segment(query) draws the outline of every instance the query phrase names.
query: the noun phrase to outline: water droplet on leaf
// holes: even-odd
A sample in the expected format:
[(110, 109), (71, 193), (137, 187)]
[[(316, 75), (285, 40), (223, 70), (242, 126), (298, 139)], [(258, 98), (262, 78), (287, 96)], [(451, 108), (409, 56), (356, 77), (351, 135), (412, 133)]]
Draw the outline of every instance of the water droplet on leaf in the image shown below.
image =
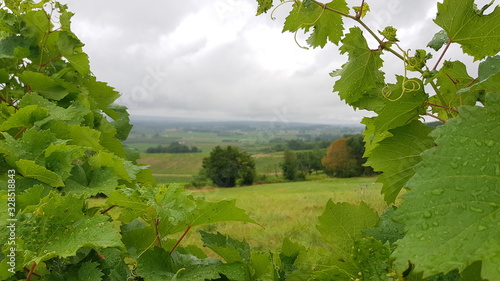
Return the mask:
[(424, 211), (423, 216), (425, 217), (423, 218), (428, 218), (432, 217), (432, 212), (430, 211)]
[(436, 189), (432, 190), (431, 194), (432, 193), (434, 195), (441, 195), (444, 191), (443, 189), (440, 188)]
[(483, 213), (484, 211), (483, 209), (479, 208), (477, 208), (472, 206), (468, 208), (470, 209), (470, 210), (477, 213)]

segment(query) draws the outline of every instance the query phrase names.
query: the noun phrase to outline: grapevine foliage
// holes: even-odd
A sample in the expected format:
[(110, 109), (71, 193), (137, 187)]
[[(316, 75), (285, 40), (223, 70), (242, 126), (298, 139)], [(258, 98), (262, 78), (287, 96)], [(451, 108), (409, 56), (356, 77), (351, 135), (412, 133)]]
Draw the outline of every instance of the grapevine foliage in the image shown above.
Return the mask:
[[(435, 23), (443, 29), (427, 45), (440, 54), (435, 67), (426, 65), (433, 54), (418, 48), (413, 57), (399, 46), (395, 27), (388, 26), (378, 35), (363, 22), (363, 17), (370, 8), (364, 0), (361, 6), (353, 7), (354, 13), (347, 13), (345, 0), (334, 0), (326, 4), (311, 0), (295, 0), (284, 24), (284, 31), (297, 32), (299, 28), (310, 34), (307, 43), (313, 47), (322, 47), (327, 40), (339, 46), (340, 53), (348, 55), (348, 62), (330, 75), (337, 78), (333, 88), (345, 102), (355, 109), (366, 109), (376, 113), (375, 117), (363, 119), (367, 164), (382, 173), (378, 180), (383, 184), (382, 192), (388, 204), (395, 203), (402, 189), (407, 189), (400, 207), (382, 216), (377, 227), (362, 231), (366, 235), (390, 244), (388, 257), (378, 257), (388, 262), (385, 271), (395, 273), (375, 278), (367, 277), (360, 268), (358, 277), (352, 276), (344, 280), (391, 280), (395, 275), (417, 281), (423, 278), (445, 280), (500, 280), (499, 236), (500, 184), (500, 134), (499, 55), (498, 32), (500, 23), (498, 6), (489, 14), (484, 13), (494, 2), (479, 9), (473, 1), (444, 0), (438, 7)], [(440, 63), (450, 44), (459, 44), (465, 54), (480, 62), (477, 77), (469, 76), (466, 65), (460, 61), (445, 61)], [(384, 52), (391, 53), (400, 59), (405, 71), (396, 77), (396, 84), (385, 83), (381, 57)], [(421, 117), (426, 115), (437, 119), (444, 124), (434, 129), (423, 123)], [(330, 268), (328, 273), (317, 274), (319, 280), (328, 280), (334, 276), (343, 281), (340, 273)], [(342, 19), (349, 19), (358, 24), (343, 35)], [(354, 218), (359, 210), (352, 210), (348, 213), (354, 217), (349, 227), (354, 227), (367, 218)], [(341, 258), (328, 263), (332, 265), (345, 260), (352, 267), (356, 267), (358, 261)], [(325, 31), (322, 19), (327, 17), (336, 30)], [(376, 257), (359, 250), (365, 256), (358, 257), (377, 264)], [(379, 45), (369, 47), (365, 36), (374, 38)], [(332, 244), (351, 245), (345, 241), (331, 241)], [(418, 78), (408, 78), (410, 72), (415, 73)], [(336, 212), (336, 219), (342, 220), (340, 213)], [(348, 252), (338, 248), (336, 252)], [(376, 269), (375, 265), (366, 268)]]
[[(367, 164), (381, 173), (382, 192), (388, 204), (396, 204), (402, 190), (406, 190), (399, 206), (391, 206), (380, 216), (364, 203), (357, 205), (329, 201), (316, 226), (325, 247), (309, 249), (286, 238), (279, 253), (250, 251), (250, 245), (220, 233), (201, 232), (202, 242), (221, 259), (209, 257), (199, 248), (180, 244), (192, 227), (226, 221), (256, 223), (231, 201), (207, 202), (190, 194), (178, 186), (156, 186), (148, 169), (137, 164), (137, 154), (122, 145), (131, 129), (126, 108), (113, 103), (120, 94), (92, 74), (88, 57), (82, 50), (83, 44), (71, 30), (71, 13), (66, 6), (50, 0), (37, 2), (16, 0), (0, 4), (0, 194), (3, 203), (15, 201), (15, 209), (0, 208), (0, 240), (3, 244), (0, 254), (0, 280), (201, 280), (347, 280), (500, 280), (500, 234), (498, 230), (500, 202), (500, 59), (498, 6), (489, 14), (483, 14), (490, 4), (478, 10), (473, 0), (442, 0), (435, 21), (442, 29), (427, 45), (443, 57), (450, 44), (460, 44), (465, 54), (480, 61), (477, 78), (469, 75), (465, 64), (459, 61), (445, 61), (432, 68), (427, 65), (432, 54), (420, 48), (412, 56), (399, 47), (396, 28), (389, 26), (376, 34), (362, 20), (371, 9), (366, 1), (352, 8), (343, 0), (334, 0), (325, 4), (314, 0), (292, 1), (290, 14), (285, 19), (283, 31), (310, 33), (306, 43), (314, 49), (333, 42), (349, 60), (330, 75), (336, 78), (333, 89), (352, 108), (373, 111), (377, 116), (363, 119)], [(396, 55), (405, 69), (392, 83), (386, 83), (381, 56), (384, 52)], [(258, 0), (257, 15), (273, 9), (273, 0)], [(423, 123), (421, 116), (435, 117), (444, 124), (434, 129)], [(379, 45), (370, 47), (365, 36), (373, 37)], [(358, 25), (345, 30), (345, 21), (353, 21)]]

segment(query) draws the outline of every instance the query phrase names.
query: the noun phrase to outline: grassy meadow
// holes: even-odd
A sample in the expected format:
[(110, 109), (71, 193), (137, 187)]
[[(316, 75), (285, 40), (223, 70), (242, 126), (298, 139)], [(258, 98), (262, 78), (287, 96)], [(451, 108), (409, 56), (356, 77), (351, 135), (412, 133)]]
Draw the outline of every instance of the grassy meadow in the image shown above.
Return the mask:
[[(380, 192), (381, 185), (374, 183), (377, 178), (361, 178), (341, 179), (329, 178), (321, 174), (308, 176), (308, 181), (298, 182), (283, 182), (280, 165), (283, 160), (283, 152), (272, 152), (276, 145), (285, 146), (288, 140), (296, 140), (313, 141), (338, 138), (343, 135), (360, 133), (360, 128), (322, 125), (300, 124), (240, 123), (182, 123), (148, 122), (138, 123), (125, 144), (136, 149), (141, 153), (140, 163), (149, 165), (158, 183), (190, 183), (202, 167), (203, 158), (207, 157), (212, 149), (218, 145), (223, 146), (232, 145), (251, 154), (255, 161), (257, 178), (255, 182), (267, 182), (246, 187), (226, 188), (206, 187), (192, 190), (194, 196), (205, 198), (209, 201), (230, 200), (237, 200), (236, 205), (244, 210), (259, 224), (241, 223), (223, 223), (201, 227), (206, 231), (213, 232), (217, 231), (228, 234), (237, 239), (246, 239), (254, 250), (272, 249), (277, 251), (285, 237), (307, 246), (321, 246), (319, 234), (316, 229), (317, 217), (321, 215), (328, 200), (331, 199), (335, 202), (347, 202), (355, 204), (364, 201), (379, 213), (386, 207)], [(175, 141), (190, 146), (195, 146), (203, 152), (196, 153), (161, 153), (155, 154), (145, 153), (148, 148), (160, 145), (167, 145)], [(202, 246), (198, 229), (192, 229), (182, 242), (183, 246), (191, 244)], [(179, 235), (172, 237), (172, 241), (179, 239)]]
[[(381, 186), (375, 182), (376, 178), (352, 178), (350, 179), (326, 179), (315, 181), (281, 183), (232, 188), (211, 188), (193, 191), (194, 196), (204, 197), (207, 201), (230, 200), (236, 199), (236, 205), (247, 211), (250, 217), (261, 225), (257, 225), (246, 223), (223, 223), (202, 227), (203, 230), (213, 232), (218, 231), (240, 240), (244, 239), (248, 241), (253, 249), (258, 250), (271, 249), (276, 250), (281, 246), (284, 237), (312, 247), (321, 245), (319, 234), (316, 229), (317, 217), (321, 215), (328, 200), (331, 199), (335, 202), (347, 202), (356, 204), (363, 201), (380, 213), (386, 206), (380, 191)], [(182, 243), (185, 245), (191, 244), (202, 246), (197, 228), (191, 231)]]

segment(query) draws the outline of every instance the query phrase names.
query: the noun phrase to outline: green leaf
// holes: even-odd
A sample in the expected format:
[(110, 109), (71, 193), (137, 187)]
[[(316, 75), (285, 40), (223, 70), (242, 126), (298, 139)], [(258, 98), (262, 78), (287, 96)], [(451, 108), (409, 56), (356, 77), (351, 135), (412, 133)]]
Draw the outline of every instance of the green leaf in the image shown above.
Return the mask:
[(279, 255), (279, 259), (281, 264), (279, 272), (280, 275), (283, 280), (286, 280), (287, 276), (295, 271), (299, 269), (297, 267), (295, 264), (301, 254), (307, 251), (305, 247), (297, 243), (292, 242), (289, 238), (285, 238), (282, 245), (281, 251)]
[(433, 38), (428, 44), (427, 46), (437, 51), (445, 44), (450, 41), (447, 34), (445, 30), (441, 30), (435, 34)]
[[(466, 87), (472, 83), (473, 78), (468, 75), (465, 64), (459, 61), (454, 61), (452, 62), (446, 61), (436, 76), (437, 80), (436, 84), (439, 88), (441, 94), (441, 98), (434, 96), (429, 99), (429, 103), (438, 104), (452, 109), (456, 109), (460, 106), (465, 105), (475, 105), (478, 96), (478, 92), (472, 91), (461, 94), (459, 90)], [(438, 107), (433, 107), (433, 112), (437, 113), (442, 118), (446, 120), (450, 116), (455, 115), (453, 111)], [(444, 99), (445, 104), (441, 104)]]
[(66, 272), (65, 280), (70, 281), (84, 281), (97, 280), (95, 281), (102, 280), (103, 275), (103, 273), (99, 268), (99, 264), (96, 262), (89, 262), (89, 261), (81, 264), (81, 266), (77, 268), (73, 268), (73, 269)]
[(0, 131), (6, 131), (12, 128), (16, 128), (29, 127), (33, 126), (36, 122), (43, 119), (47, 117), (48, 113), (47, 109), (42, 108), (37, 105), (30, 105), (20, 109), (14, 114), (4, 122), (0, 124)]
[(36, 105), (42, 108), (48, 112), (48, 116), (41, 120), (37, 121), (35, 125), (40, 127), (49, 122), (55, 120), (66, 121), (70, 125), (78, 125), (82, 124), (85, 120), (86, 116), (91, 114), (90, 108), (86, 107), (78, 102), (75, 102), (66, 108), (59, 106), (55, 103), (35, 93), (29, 93), (24, 95), (19, 104), (20, 109), (31, 106)]
[(33, 161), (29, 160), (21, 159), (15, 162), (20, 173), (25, 177), (29, 178), (33, 178), (50, 185), (54, 187), (60, 187), (64, 186), (64, 182), (60, 175), (56, 174), (55, 172), (51, 171), (44, 167), (37, 164)]
[(444, 0), (443, 3), (438, 3), (438, 12), (435, 21), (435, 23), (444, 29), (451, 41), (460, 44), (464, 52), (474, 57), (475, 60), (479, 60), (489, 56), (495, 56), (500, 50), (500, 8), (497, 6), (492, 13), (485, 15), (476, 11), (474, 0)]
[(188, 259), (189, 264), (182, 263), (187, 261), (181, 257), (173, 257), (162, 248), (155, 247), (154, 250), (146, 251), (138, 260), (137, 274), (146, 280), (151, 281), (175, 280), (178, 281), (196, 281), (219, 280), (223, 275), (227, 277), (227, 280), (244, 281), (250, 280), (246, 266), (240, 263), (224, 264), (217, 260), (209, 258), (204, 260), (196, 260)]
[(50, 170), (58, 174), (64, 179), (68, 178), (73, 167), (73, 161), (79, 158), (84, 156), (86, 149), (82, 147), (72, 145), (68, 145), (64, 143), (59, 144), (53, 144), (47, 148), (45, 152), (46, 162), (46, 167)]
[(108, 106), (109, 111), (107, 111), (108, 115), (115, 120), (111, 123), (115, 128), (117, 133), (116, 136), (119, 140), (126, 140), (133, 126), (130, 124), (130, 120), (129, 115), (125, 106), (114, 104), (110, 104), (112, 105)]
[(497, 66), (500, 60), (500, 56), (496, 56), (494, 57), (490, 57), (485, 60), (479, 64), (478, 75), (478, 79), (479, 81), (468, 88), (464, 88), (458, 91), (457, 95), (468, 97), (470, 96), (477, 97), (481, 102), (486, 93), (494, 92), (500, 92), (500, 68)]
[(357, 206), (346, 203), (335, 203), (330, 199), (327, 204), (323, 213), (319, 218), (319, 223), (317, 227), (321, 234), (321, 236), (331, 247), (344, 256), (351, 256), (355, 241), (362, 238), (363, 236), (362, 230), (374, 227), (377, 223), (379, 218), (376, 212), (372, 210), (369, 206), (362, 202)]
[(152, 250), (147, 251), (138, 259), (138, 263), (136, 271), (138, 275), (142, 277), (148, 281), (152, 281), (175, 280), (173, 278), (175, 274), (174, 262), (173, 261), (170, 254), (162, 248), (156, 247)]
[(212, 234), (204, 231), (200, 231), (201, 238), (206, 247), (210, 248), (212, 250), (224, 259), (227, 263), (238, 262), (246, 263), (246, 264), (250, 263), (250, 246), (245, 240), (241, 241), (236, 240), (230, 237), (217, 232), (217, 234)]
[(24, 71), (23, 73), (19, 74), (19, 78), (24, 84), (28, 85), (31, 90), (39, 93), (48, 99), (56, 100), (60, 100), (68, 95), (68, 91), (64, 87), (60, 85), (57, 80), (47, 76), (41, 73), (29, 71)]
[[(287, 17), (285, 21), (283, 31), (297, 32), (300, 29), (304, 29), (304, 32), (308, 32), (312, 26), (313, 30), (307, 40), (308, 44), (313, 47), (324, 47), (328, 41), (329, 41), (337, 45), (340, 41), (344, 31), (342, 17), (340, 14), (332, 12), (311, 1), (298, 1), (293, 4), (293, 9)], [(345, 0), (335, 0), (325, 4), (326, 6), (344, 13), (348, 13), (349, 9)]]
[(383, 172), (376, 181), (383, 183), (382, 193), (384, 194), (385, 201), (389, 204), (394, 203), (398, 195), (405, 184), (414, 174), (414, 168), (421, 160), (420, 154), (435, 145), (432, 138), (428, 136), (432, 129), (418, 121), (414, 121), (404, 126), (389, 131), (392, 136), (380, 141), (378, 146), (371, 151), (368, 156), (368, 160), (365, 165), (370, 166), (376, 171)]
[(383, 64), (380, 56), (382, 52), (370, 50), (361, 30), (356, 27), (350, 29), (350, 33), (347, 34), (342, 41), (343, 45), (340, 48), (342, 54), (348, 53), (349, 59), (347, 63), (343, 65), (341, 69), (331, 74), (333, 76), (340, 76), (340, 79), (335, 82), (334, 91), (338, 91), (342, 100), (354, 107), (372, 110), (378, 107), (379, 101), (375, 98), (366, 101), (361, 105), (356, 103), (366, 97), (381, 97), (381, 90), (384, 84), (384, 73), (379, 70)]
[(23, 240), (18, 242), (18, 250), (19, 256), (24, 256), (27, 263), (33, 261), (38, 263), (56, 257), (64, 258), (76, 255), (76, 252), (83, 247), (95, 248), (116, 247), (122, 249), (124, 248), (118, 233), (105, 216), (87, 217), (82, 213), (84, 205), (83, 199), (70, 196), (62, 196), (53, 191), (52, 193), (40, 199), (38, 205), (30, 206), (22, 211), (22, 214), (17, 216), (18, 222), (17, 237)]
[(388, 272), (392, 272), (392, 263), (390, 257), (391, 252), (389, 248), (380, 241), (373, 238), (369, 237), (357, 240), (354, 244), (355, 251), (354, 249), (353, 259), (359, 271), (357, 275), (363, 278), (363, 280), (392, 280), (387, 277)]
[[(362, 7), (360, 7), (362, 6), (354, 6), (353, 8), (357, 16), (358, 14), (360, 18), (364, 18), (369, 10), (370, 12), (370, 8), (368, 4), (369, 3), (364, 2)], [(359, 14), (360, 12), (361, 10), (361, 14)], [(395, 40), (390, 40), (393, 41)], [(362, 10), (360, 9), (362, 8)], [(388, 38), (387, 36), (386, 38)]]
[(122, 179), (127, 181), (131, 181), (135, 179), (136, 174), (139, 170), (139, 167), (126, 160), (108, 152), (101, 151), (89, 158), (89, 164), (94, 168), (105, 167), (113, 169), (115, 174)]
[[(338, 45), (343, 35), (344, 28), (343, 25), (343, 20), (341, 15), (327, 10), (323, 12), (323, 13), (314, 25), (314, 30), (310, 36), (307, 41), (310, 46), (323, 48), (328, 41)], [(345, 0), (335, 0), (326, 4), (326, 7), (331, 8), (336, 10), (347, 14), (349, 9)]]
[(436, 138), (437, 146), (423, 153), (422, 163), (415, 169), (415, 175), (406, 186), (411, 190), (403, 197), (404, 202), (396, 212), (396, 219), (406, 224), (406, 236), (398, 242), (398, 246), (394, 253), (399, 270), (404, 270), (408, 260), (417, 265), (415, 270), (424, 272), (424, 277), (441, 272), (447, 272), (456, 268), (462, 271), (470, 264), (478, 260), (482, 260), (482, 277), (491, 280), (500, 279), (499, 257), (500, 249), (500, 234), (498, 214), (500, 210), (500, 195), (498, 191), (500, 179), (500, 116), (500, 94), (492, 93), (485, 96), (485, 107), (465, 106), (460, 108), (460, 117), (452, 119), (435, 130), (431, 135)]
[(368, 229), (362, 231), (365, 235), (370, 236), (384, 243), (388, 242), (391, 244), (395, 243), (398, 240), (404, 237), (404, 224), (398, 223), (393, 220), (395, 210), (397, 209), (394, 205), (393, 207), (386, 209), (380, 217), (380, 219), (376, 227)]
[(94, 77), (89, 77), (87, 81), (85, 81), (84, 86), (84, 93), (88, 94), (91, 99), (93, 107), (98, 108), (102, 110), (108, 114), (109, 109), (108, 106), (112, 104), (120, 95), (117, 91), (106, 83), (97, 81)]
[(397, 42), (399, 41), (397, 38), (397, 29), (391, 26), (388, 26), (384, 28), (384, 30), (378, 32), (388, 40), (393, 42)]
[(425, 114), (426, 105), (424, 103), (427, 99), (427, 95), (424, 91), (424, 87), (422, 83), (419, 79), (407, 79), (401, 76), (397, 76), (397, 84), (391, 84), (384, 89), (384, 94), (389, 99), (376, 118), (374, 119), (375, 133), (378, 133), (393, 129), (407, 124), (419, 118), (420, 114)]
[(365, 124), (365, 129), (363, 133), (364, 137), (363, 141), (365, 144), (365, 152), (363, 156), (365, 158), (369, 157), (373, 149), (379, 145), (379, 142), (386, 138), (390, 137), (393, 135), (388, 131), (376, 132), (376, 128), (374, 124), (376, 117), (370, 118), (366, 117), (362, 119), (361, 124)]
[(271, 0), (257, 0), (258, 4), (257, 13), (256, 15), (261, 15), (259, 14), (266, 13), (273, 5), (273, 1)]

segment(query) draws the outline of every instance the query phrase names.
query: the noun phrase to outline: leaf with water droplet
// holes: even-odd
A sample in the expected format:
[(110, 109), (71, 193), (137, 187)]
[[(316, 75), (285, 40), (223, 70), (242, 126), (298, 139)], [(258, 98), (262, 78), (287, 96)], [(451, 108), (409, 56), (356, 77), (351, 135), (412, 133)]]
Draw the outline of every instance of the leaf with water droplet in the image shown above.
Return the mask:
[[(422, 153), (422, 161), (415, 169), (415, 175), (406, 183), (409, 190), (404, 196), (402, 204), (395, 214), (395, 220), (405, 222), (406, 235), (398, 241), (398, 247), (394, 250), (395, 263), (398, 269), (402, 271), (406, 268), (408, 259), (416, 265), (415, 271), (424, 272), (424, 277), (443, 272), (448, 272), (456, 268), (462, 270), (475, 261), (481, 260), (483, 278), (491, 280), (500, 280), (500, 269), (498, 265), (500, 258), (496, 253), (500, 253), (500, 227), (489, 227), (487, 231), (479, 231), (483, 227), (500, 224), (500, 197), (499, 186), (500, 178), (496, 171), (496, 163), (500, 167), (500, 143), (500, 93), (491, 93), (484, 96), (484, 106), (464, 106), (459, 109), (460, 117), (451, 119), (431, 133), (438, 145)], [(432, 211), (432, 222), (429, 222), (429, 211)], [(493, 145), (487, 145), (493, 141)]]

